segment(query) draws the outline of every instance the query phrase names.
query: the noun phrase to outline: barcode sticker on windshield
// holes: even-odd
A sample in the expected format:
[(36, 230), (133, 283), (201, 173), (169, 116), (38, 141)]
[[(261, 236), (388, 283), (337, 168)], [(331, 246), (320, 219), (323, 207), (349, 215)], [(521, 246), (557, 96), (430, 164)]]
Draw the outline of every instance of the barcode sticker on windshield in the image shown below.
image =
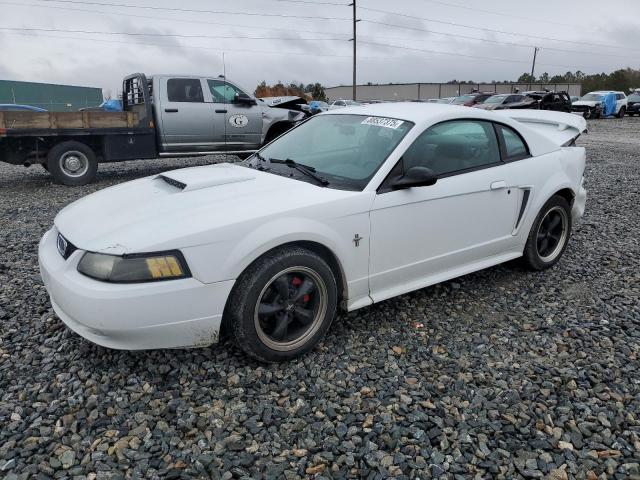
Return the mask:
[(396, 129), (400, 127), (405, 121), (390, 118), (380, 117), (368, 117), (360, 123), (364, 125), (373, 125), (381, 127)]

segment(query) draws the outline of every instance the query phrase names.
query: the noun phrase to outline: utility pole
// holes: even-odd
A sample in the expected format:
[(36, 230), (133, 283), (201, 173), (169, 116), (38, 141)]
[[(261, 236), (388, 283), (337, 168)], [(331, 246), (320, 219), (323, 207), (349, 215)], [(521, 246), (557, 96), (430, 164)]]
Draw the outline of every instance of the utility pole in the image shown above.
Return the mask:
[(361, 21), (356, 18), (356, 0), (353, 0), (352, 4), (351, 4), (353, 12), (353, 38), (351, 39), (353, 43), (353, 62), (352, 93), (352, 97), (355, 102), (357, 94), (356, 79), (357, 66), (356, 57), (356, 26), (358, 21)]
[(534, 80), (535, 66), (536, 61), (537, 53), (539, 49), (538, 47), (534, 47), (534, 53), (530, 80), (529, 89), (531, 89), (531, 84)]

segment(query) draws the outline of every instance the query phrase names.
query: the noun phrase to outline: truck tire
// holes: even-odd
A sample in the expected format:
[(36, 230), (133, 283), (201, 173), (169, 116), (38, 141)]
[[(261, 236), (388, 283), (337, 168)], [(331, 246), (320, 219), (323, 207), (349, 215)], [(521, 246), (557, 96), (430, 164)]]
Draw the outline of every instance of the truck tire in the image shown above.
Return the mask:
[(90, 183), (95, 177), (98, 166), (95, 154), (91, 148), (83, 143), (75, 141), (65, 141), (56, 145), (49, 150), (47, 157), (47, 168), (54, 178), (57, 183), (69, 186), (81, 186)]

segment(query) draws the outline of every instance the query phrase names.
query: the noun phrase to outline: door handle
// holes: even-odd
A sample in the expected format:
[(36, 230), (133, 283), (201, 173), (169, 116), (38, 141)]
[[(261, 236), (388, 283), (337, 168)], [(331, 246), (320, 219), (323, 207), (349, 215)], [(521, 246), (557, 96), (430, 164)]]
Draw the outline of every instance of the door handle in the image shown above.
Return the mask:
[(215, 113), (227, 113), (227, 110), (225, 109), (217, 109), (216, 108)]
[(506, 182), (504, 181), (495, 181), (491, 183), (490, 188), (492, 190), (496, 190), (506, 188)]
[(165, 108), (165, 110), (164, 111), (168, 113), (176, 113), (180, 110), (177, 109), (171, 108)]

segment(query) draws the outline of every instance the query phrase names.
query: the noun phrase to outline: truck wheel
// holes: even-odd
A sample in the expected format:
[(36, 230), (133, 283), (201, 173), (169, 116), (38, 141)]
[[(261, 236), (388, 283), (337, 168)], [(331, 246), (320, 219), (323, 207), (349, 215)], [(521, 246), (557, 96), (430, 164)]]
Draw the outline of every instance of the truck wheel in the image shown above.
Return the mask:
[(57, 183), (70, 186), (81, 186), (90, 183), (95, 177), (98, 165), (95, 154), (91, 148), (85, 144), (75, 141), (67, 141), (56, 145), (48, 151), (47, 160), (47, 168), (54, 178)]

